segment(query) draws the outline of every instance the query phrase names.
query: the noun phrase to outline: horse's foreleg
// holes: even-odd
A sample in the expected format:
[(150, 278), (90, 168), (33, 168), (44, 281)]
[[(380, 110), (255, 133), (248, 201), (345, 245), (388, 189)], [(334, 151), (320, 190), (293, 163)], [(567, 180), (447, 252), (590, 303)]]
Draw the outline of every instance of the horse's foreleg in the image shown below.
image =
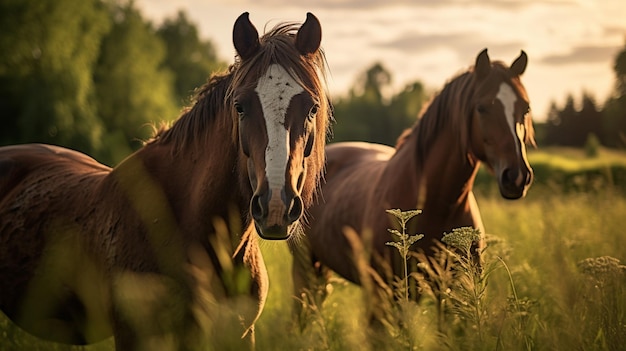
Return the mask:
[(199, 327), (192, 313), (192, 297), (187, 285), (168, 276), (154, 273), (146, 273), (126, 272), (118, 275), (114, 280), (112, 296), (113, 310), (113, 326), (116, 350), (192, 350)]
[(293, 316), (294, 320), (298, 321), (300, 329), (303, 331), (312, 315), (320, 312), (321, 306), (327, 295), (327, 284), (330, 274), (330, 270), (317, 261), (312, 252), (307, 238), (295, 245), (291, 248), (293, 257), (292, 272), (295, 300), (293, 310)]

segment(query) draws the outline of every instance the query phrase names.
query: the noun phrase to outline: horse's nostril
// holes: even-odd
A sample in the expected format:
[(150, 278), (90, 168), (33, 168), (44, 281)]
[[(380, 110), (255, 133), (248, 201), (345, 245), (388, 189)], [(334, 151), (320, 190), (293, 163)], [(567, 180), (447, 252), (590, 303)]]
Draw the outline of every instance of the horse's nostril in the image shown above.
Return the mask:
[(291, 201), (287, 216), (288, 220), (291, 222), (298, 220), (301, 216), (303, 212), (303, 204), (302, 199), (298, 196)]
[(503, 183), (510, 184), (514, 184), (516, 181), (518, 177), (518, 172), (514, 170), (509, 169), (505, 169), (502, 174), (502, 179)]
[(265, 211), (263, 206), (261, 202), (261, 197), (257, 195), (254, 195), (251, 201), (251, 206), (250, 210), (253, 218), (256, 220), (260, 220), (264, 217), (264, 213)]

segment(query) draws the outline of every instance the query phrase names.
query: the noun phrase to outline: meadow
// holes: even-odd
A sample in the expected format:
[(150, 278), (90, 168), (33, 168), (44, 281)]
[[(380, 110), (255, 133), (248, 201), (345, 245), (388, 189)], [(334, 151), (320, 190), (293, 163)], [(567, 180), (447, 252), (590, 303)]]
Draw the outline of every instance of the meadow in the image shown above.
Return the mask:
[[(425, 293), (419, 303), (403, 302), (390, 313), (393, 317), (385, 327), (371, 330), (365, 318), (365, 297), (361, 289), (336, 277), (326, 289), (330, 294), (323, 303), (310, 299), (296, 299), (293, 295), (291, 277), (291, 257), (285, 242), (264, 242), (262, 248), (270, 277), (270, 293), (265, 309), (256, 327), (257, 350), (624, 350), (626, 342), (626, 247), (623, 243), (626, 227), (626, 154), (602, 149), (597, 157), (586, 157), (581, 150), (549, 149), (529, 153), (531, 164), (536, 171), (536, 182), (524, 200), (509, 201), (499, 198), (494, 180), (484, 171), (477, 181), (476, 191), (489, 245), (484, 251), (484, 269), (475, 269), (470, 265), (456, 272), (459, 283), (442, 276), (440, 283), (448, 288), (436, 293)], [(88, 347), (69, 347), (39, 341), (13, 326), (2, 316), (0, 323), (0, 350), (113, 350), (111, 339)], [(300, 302), (305, 304), (308, 324), (303, 332), (292, 320), (292, 306)], [(224, 350), (231, 349), (225, 341), (207, 349)], [(463, 254), (452, 258), (464, 263)], [(222, 336), (233, 334), (225, 329)]]

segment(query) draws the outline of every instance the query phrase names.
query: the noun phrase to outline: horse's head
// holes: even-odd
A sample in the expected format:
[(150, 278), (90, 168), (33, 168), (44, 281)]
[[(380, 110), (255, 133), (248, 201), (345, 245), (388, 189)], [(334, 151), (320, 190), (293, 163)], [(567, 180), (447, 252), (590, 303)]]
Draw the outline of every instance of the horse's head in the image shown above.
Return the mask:
[(290, 225), (301, 218), (306, 204), (310, 201), (323, 165), (323, 153), (328, 116), (326, 94), (319, 75), (323, 72), (324, 59), (320, 49), (321, 27), (316, 17), (308, 12), (306, 20), (299, 29), (292, 24), (285, 25), (259, 38), (257, 31), (248, 18), (248, 13), (244, 13), (235, 22), (233, 34), (234, 45), (240, 59), (239, 73), (232, 90), (232, 107), (238, 116), (238, 135), (241, 149), (247, 164), (248, 176), (253, 192), (250, 207), (250, 212), (260, 236), (266, 239), (287, 239), (290, 234)]
[(532, 121), (530, 115), (529, 101), (524, 87), (519, 78), (525, 70), (527, 65), (527, 55), (522, 51), (519, 57), (508, 67), (499, 62), (491, 62), (485, 48), (477, 57), (474, 72), (475, 92), (473, 97), (472, 112), (471, 148), (476, 157), (485, 163), (494, 172), (498, 182), (501, 195), (508, 199), (517, 199), (524, 196), (533, 179), (533, 173), (527, 159), (526, 150), (526, 144), (534, 144)]

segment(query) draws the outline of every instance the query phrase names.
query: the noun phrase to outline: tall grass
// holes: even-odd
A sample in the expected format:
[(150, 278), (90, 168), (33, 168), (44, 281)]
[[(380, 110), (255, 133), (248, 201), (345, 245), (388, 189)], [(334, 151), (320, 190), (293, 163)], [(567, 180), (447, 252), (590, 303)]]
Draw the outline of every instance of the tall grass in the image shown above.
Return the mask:
[(268, 306), (258, 325), (259, 349), (270, 350), (286, 347), (304, 350), (350, 350), (355, 348), (377, 350), (619, 350), (626, 344), (626, 274), (624, 264), (626, 257), (625, 233), (626, 223), (626, 199), (609, 190), (595, 193), (553, 193), (550, 187), (536, 187), (524, 201), (505, 201), (488, 189), (477, 196), (487, 231), (488, 246), (484, 252), (485, 267), (477, 270), (469, 266), (461, 269), (461, 274), (466, 274), (465, 291), (454, 291), (454, 283), (450, 281), (446, 311), (442, 318), (437, 298), (426, 294), (420, 302), (402, 310), (399, 323), (408, 332), (393, 334), (367, 330), (361, 289), (339, 280), (333, 284), (333, 292), (322, 306), (316, 306), (318, 321), (324, 328), (310, 328), (302, 334), (283, 334), (276, 340), (276, 326), (281, 325), (285, 331), (291, 331), (289, 267), (282, 259), (278, 263), (271, 258), (286, 255), (285, 248), (274, 245), (264, 246), (272, 280)]
[[(626, 198), (611, 191), (555, 193), (553, 188), (540, 186), (532, 188), (527, 199), (506, 202), (493, 191), (487, 188), (476, 195), (487, 232), (488, 246), (484, 252), (485, 268), (477, 271), (465, 269), (468, 274), (464, 293), (450, 281), (448, 296), (443, 294), (444, 314), (435, 295), (424, 294), (419, 303), (408, 303), (394, 315), (397, 328), (392, 330), (370, 330), (367, 325), (365, 298), (361, 289), (338, 278), (333, 279), (327, 291), (332, 291), (322, 305), (310, 304), (315, 313), (311, 323), (302, 333), (294, 320), (291, 310), (295, 301), (291, 279), (291, 259), (286, 243), (266, 242), (262, 247), (270, 278), (270, 292), (265, 308), (256, 328), (257, 350), (565, 350), (622, 350), (626, 344), (626, 244)], [(0, 322), (0, 350), (113, 350), (111, 339), (94, 346), (72, 348), (40, 341), (22, 332), (3, 318)]]

